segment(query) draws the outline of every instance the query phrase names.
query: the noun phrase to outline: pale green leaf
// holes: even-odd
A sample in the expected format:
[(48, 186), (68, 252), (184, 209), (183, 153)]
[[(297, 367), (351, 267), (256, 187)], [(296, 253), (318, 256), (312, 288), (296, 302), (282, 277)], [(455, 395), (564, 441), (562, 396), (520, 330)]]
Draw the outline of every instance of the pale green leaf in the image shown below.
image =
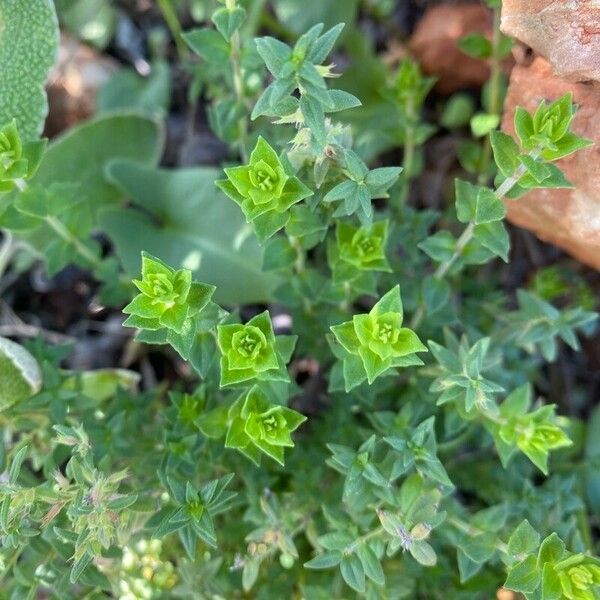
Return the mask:
[(345, 582), (354, 590), (361, 593), (365, 591), (365, 573), (361, 562), (357, 556), (353, 554), (344, 557), (340, 564), (340, 571)]
[(12, 405), (29, 398), (40, 390), (42, 382), (40, 368), (34, 357), (24, 348), (18, 344), (4, 337), (0, 337), (0, 411)]
[(532, 553), (537, 547), (540, 541), (540, 537), (536, 530), (531, 525), (527, 519), (524, 519), (510, 537), (508, 543), (509, 552), (514, 555)]

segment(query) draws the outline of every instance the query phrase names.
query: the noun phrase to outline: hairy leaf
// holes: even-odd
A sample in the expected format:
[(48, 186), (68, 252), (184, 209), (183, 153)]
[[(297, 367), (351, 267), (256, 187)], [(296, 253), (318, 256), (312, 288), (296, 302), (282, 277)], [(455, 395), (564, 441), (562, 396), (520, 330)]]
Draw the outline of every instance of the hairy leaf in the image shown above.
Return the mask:
[(44, 84), (55, 59), (58, 42), (58, 24), (52, 0), (0, 0), (0, 126), (15, 118), (23, 140), (32, 140), (39, 136), (48, 110)]

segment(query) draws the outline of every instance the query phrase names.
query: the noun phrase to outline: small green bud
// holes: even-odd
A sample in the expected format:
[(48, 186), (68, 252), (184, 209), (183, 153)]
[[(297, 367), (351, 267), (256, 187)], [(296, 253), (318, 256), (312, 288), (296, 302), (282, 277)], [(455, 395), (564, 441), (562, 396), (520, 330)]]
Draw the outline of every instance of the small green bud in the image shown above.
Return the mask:
[(570, 92), (548, 105), (542, 100), (533, 116), (520, 106), (515, 110), (515, 129), (523, 148), (528, 151), (538, 151), (542, 159), (548, 161), (557, 160), (593, 143), (570, 131), (576, 110), (571, 93)]
[(279, 559), (281, 566), (285, 569), (290, 569), (293, 567), (294, 563), (294, 559), (291, 555), (286, 553), (282, 553), (281, 555), (280, 553)]
[(0, 130), (0, 191), (10, 191), (14, 186), (14, 180), (22, 178), (26, 175), (27, 167), (27, 163), (22, 154), (23, 150), (21, 140), (16, 127), (16, 121), (14, 120)]
[[(412, 330), (402, 327), (403, 315), (399, 286), (396, 286), (381, 298), (368, 314), (355, 315), (351, 321), (330, 328), (339, 343), (349, 355), (344, 361), (344, 375), (347, 387), (353, 387), (366, 378), (371, 385), (378, 376), (394, 367), (406, 366), (410, 364), (423, 364), (414, 354), (428, 350)], [(352, 359), (353, 355), (360, 360)]]
[(228, 447), (237, 449), (257, 464), (259, 465), (261, 453), (265, 453), (280, 464), (284, 465), (284, 448), (295, 446), (290, 435), (307, 419), (302, 414), (283, 406), (271, 404), (267, 396), (255, 385), (251, 390), (240, 397), (231, 408), (228, 415), (230, 423), (225, 444)]
[(544, 406), (534, 412), (508, 418), (507, 422), (500, 428), (500, 436), (507, 443), (516, 445), (542, 472), (546, 473), (549, 453), (554, 450), (571, 445), (571, 441), (564, 431), (557, 425), (553, 406)]
[(167, 328), (179, 333), (183, 330), (185, 322), (199, 313), (208, 303), (214, 291), (214, 286), (192, 282), (192, 274), (190, 270), (182, 269), (176, 271), (158, 259), (144, 252), (142, 256), (142, 279), (132, 281), (140, 292), (123, 310), (124, 313), (130, 315), (123, 325), (150, 330), (157, 330), (163, 328)]
[(287, 174), (282, 163), (274, 149), (260, 136), (251, 155), (249, 165), (224, 169), (227, 179), (217, 181), (218, 187), (229, 197), (240, 206), (248, 222), (252, 224), (260, 240), (264, 241), (287, 224), (290, 217), (288, 208), (313, 193), (295, 177)]
[(591, 563), (579, 565), (568, 570), (565, 574), (559, 573), (564, 596), (570, 600), (578, 600), (582, 598), (594, 597), (594, 591), (598, 593), (598, 585), (600, 585), (600, 565)]
[(364, 227), (356, 227), (343, 222), (338, 222), (336, 229), (336, 242), (330, 246), (328, 254), (329, 263), (334, 273), (334, 281), (352, 281), (363, 271), (390, 271), (390, 267), (385, 255), (385, 249), (388, 232), (388, 221), (376, 221), (370, 228)]
[(23, 143), (17, 127), (16, 120), (14, 120), (0, 128), (0, 193), (11, 191), (21, 182), (30, 178), (36, 171), (46, 144), (46, 140)]
[(192, 518), (197, 520), (201, 517), (203, 513), (205, 508), (203, 503), (198, 499), (196, 499), (186, 504), (186, 511)]
[(219, 349), (221, 353), (221, 386), (235, 385), (253, 379), (286, 381), (288, 378), (284, 360), (279, 353), (269, 313), (266, 311), (252, 318), (247, 324), (229, 324), (217, 326), (217, 338)]
[(410, 104), (415, 108), (421, 105), (436, 81), (435, 77), (426, 77), (422, 72), (418, 64), (410, 59), (405, 59), (399, 66), (394, 82), (394, 91), (397, 101), (403, 106)]

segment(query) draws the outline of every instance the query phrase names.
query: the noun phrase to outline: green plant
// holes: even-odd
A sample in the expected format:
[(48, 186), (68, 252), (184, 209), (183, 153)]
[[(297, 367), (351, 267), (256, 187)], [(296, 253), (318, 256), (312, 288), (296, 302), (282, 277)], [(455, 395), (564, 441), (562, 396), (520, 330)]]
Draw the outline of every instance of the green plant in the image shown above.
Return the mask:
[(402, 327), (403, 313), (399, 287), (396, 286), (381, 298), (367, 314), (354, 315), (352, 321), (332, 326), (331, 329), (338, 343), (343, 349), (343, 376), (347, 393), (366, 379), (370, 385), (381, 375), (387, 372), (392, 368), (423, 364), (414, 354), (428, 350), (412, 330)]
[(429, 124), (422, 121), (420, 117), (425, 100), (435, 83), (435, 78), (424, 76), (418, 64), (406, 58), (400, 65), (389, 94), (392, 102), (397, 105), (399, 113), (398, 118), (403, 127), (397, 141), (403, 146), (402, 186), (398, 196), (397, 204), (403, 204), (408, 196), (411, 180), (422, 170), (423, 158), (420, 151), (425, 141), (434, 133), (435, 128)]
[[(46, 146), (30, 133), (40, 131), (41, 111), (10, 114), (0, 132), (0, 225), (5, 230), (0, 271), (25, 269), (35, 256), (54, 274), (73, 262), (97, 280), (99, 299), (124, 311), (129, 354), (143, 357), (144, 392), (136, 391), (139, 374), (121, 369), (75, 372), (63, 368), (69, 348), (36, 339), (20, 345), (0, 337), (0, 466), (0, 573), (8, 598), (322, 598), (491, 598), (502, 585), (532, 600), (600, 598), (600, 565), (593, 530), (598, 514), (598, 412), (586, 423), (538, 397), (546, 361), (556, 361), (562, 343), (578, 350), (580, 334), (593, 333), (596, 315), (557, 278), (541, 273), (529, 290), (504, 291), (495, 272), (472, 268), (510, 257), (505, 205), (534, 188), (570, 187), (555, 161), (590, 144), (571, 130), (575, 108), (570, 93), (530, 114), (518, 108), (515, 118), (517, 139), (497, 130), (502, 96), (498, 62), (507, 50), (503, 38), (462, 40), (461, 47), (473, 55), (496, 60), (481, 116), (471, 121), (473, 132), (484, 139), (471, 166), (455, 183), (455, 207), (443, 215), (410, 207), (410, 184), (423, 168), (423, 145), (436, 129), (422, 117), (425, 99), (434, 84), (413, 62), (404, 61), (390, 83), (385, 68), (377, 101), (362, 108), (356, 95), (327, 86), (337, 72), (329, 57), (344, 27), (316, 25), (295, 39), (291, 20), (278, 24), (259, 2), (195, 3), (212, 24), (181, 34), (176, 2), (159, 3), (190, 84), (189, 101), (205, 100), (214, 134), (229, 145), (231, 159), (224, 168), (157, 169), (163, 134), (158, 111), (106, 113)], [(340, 121), (346, 113), (381, 115), (383, 105), (397, 121), (390, 131), (376, 118), (365, 121), (389, 145), (404, 148), (403, 168), (388, 165), (373, 145), (352, 144), (361, 121)], [(147, 353), (166, 368), (164, 381), (153, 381)], [(366, 2), (362, 9), (387, 16), (389, 4)], [(287, 0), (274, 10), (299, 15), (297, 0)], [(290, 43), (268, 36), (253, 39), (260, 23)], [(356, 11), (359, 3), (325, 3), (330, 9)], [(14, 85), (28, 86), (31, 73), (19, 73)], [(10, 43), (0, 30), (0, 60)], [(97, 232), (112, 241), (112, 253)]]
[(286, 174), (282, 163), (276, 153), (263, 138), (260, 136), (250, 157), (249, 165), (224, 169), (228, 180), (220, 180), (217, 184), (222, 191), (240, 206), (248, 222), (252, 224), (259, 241), (264, 242), (287, 224), (290, 218), (289, 208), (313, 193), (295, 176)]

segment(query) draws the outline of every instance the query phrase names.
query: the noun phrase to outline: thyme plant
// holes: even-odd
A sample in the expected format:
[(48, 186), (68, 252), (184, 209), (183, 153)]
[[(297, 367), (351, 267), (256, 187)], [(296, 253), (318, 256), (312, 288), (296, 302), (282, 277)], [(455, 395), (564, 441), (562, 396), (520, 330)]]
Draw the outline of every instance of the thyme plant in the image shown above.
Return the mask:
[[(121, 369), (75, 372), (63, 368), (69, 348), (35, 339), (23, 345), (0, 338), (0, 467), (0, 573), (6, 598), (304, 598), (312, 600), (336, 598), (492, 598), (502, 586), (530, 600), (600, 599), (600, 561), (595, 557), (598, 502), (584, 492), (593, 476), (582, 453), (586, 425), (543, 399), (537, 390), (545, 361), (555, 361), (559, 343), (579, 349), (579, 335), (592, 333), (596, 314), (575, 304), (555, 306), (529, 288), (508, 296), (487, 264), (510, 259), (510, 237), (504, 222), (507, 205), (532, 189), (571, 187), (555, 161), (590, 145), (571, 129), (576, 109), (571, 94), (515, 114), (516, 138), (498, 130), (500, 72), (494, 67), (491, 99), (477, 131), (488, 140), (480, 150), (478, 168), (456, 179), (454, 217), (411, 207), (409, 190), (423, 163), (422, 145), (435, 129), (423, 121), (422, 107), (433, 84), (412, 61), (403, 62), (383, 96), (401, 108), (402, 167), (360, 153), (343, 113), (363, 111), (359, 98), (328, 82), (340, 74), (331, 57), (344, 26), (316, 24), (294, 40), (254, 35), (257, 19), (236, 0), (224, 0), (212, 15), (212, 24), (182, 34), (172, 5), (160, 2), (195, 90), (210, 102), (209, 119), (216, 135), (231, 146), (224, 169), (166, 170), (154, 166), (161, 137), (154, 117), (104, 116), (47, 147), (37, 136), (44, 110), (14, 112), (0, 130), (0, 225), (4, 231), (1, 268), (19, 268), (17, 257), (36, 255), (53, 274), (73, 262), (94, 275), (102, 303), (123, 308), (125, 335), (136, 336), (131, 347), (177, 365), (179, 376), (136, 391), (139, 374)], [(100, 165), (85, 166), (84, 174), (59, 166), (79, 149), (94, 146), (107, 133), (131, 136), (133, 146), (97, 149)], [(501, 37), (490, 43), (477, 38), (461, 42), (470, 54), (504, 56)], [(49, 30), (56, 25), (50, 1), (28, 8)], [(21, 19), (18, 3), (0, 1), (0, 20)], [(100, 231), (113, 242), (114, 254), (93, 235)], [(598, 433), (598, 425), (588, 424), (588, 441)], [(493, 156), (495, 180), (486, 186)], [(11, 43), (0, 30), (0, 49)]]

